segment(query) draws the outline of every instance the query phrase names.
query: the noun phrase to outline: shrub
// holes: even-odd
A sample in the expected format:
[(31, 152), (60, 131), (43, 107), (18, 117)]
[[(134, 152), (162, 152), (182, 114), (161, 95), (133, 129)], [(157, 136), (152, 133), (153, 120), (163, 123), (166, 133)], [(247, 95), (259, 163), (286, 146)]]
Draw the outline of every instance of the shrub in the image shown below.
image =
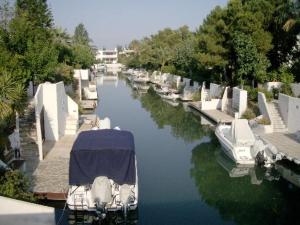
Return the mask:
[(257, 89), (255, 88), (253, 88), (249, 86), (244, 86), (244, 89), (247, 91), (248, 95), (248, 101), (257, 101), (257, 95), (258, 97)]
[(30, 185), (28, 179), (24, 174), (17, 170), (13, 171), (6, 171), (2, 174), (0, 176), (0, 194), (9, 197), (17, 199), (25, 200), (30, 201), (35, 201), (35, 199), (33, 195), (33, 193), (29, 192)]
[(281, 87), (280, 92), (283, 94), (290, 95), (288, 96), (293, 96), (292, 88), (291, 88), (290, 84), (283, 84)]
[(192, 99), (194, 101), (200, 101), (201, 99), (201, 93), (202, 92), (198, 91), (197, 92), (193, 94)]
[(294, 75), (290, 72), (288, 67), (284, 66), (282, 66), (279, 70), (279, 77), (278, 77), (280, 81), (286, 84), (289, 84), (293, 82), (294, 80)]
[(258, 103), (256, 102), (251, 101), (249, 102), (248, 103), (248, 108), (253, 111), (256, 116), (259, 116), (260, 115), (259, 106), (258, 108)]
[(254, 119), (256, 116), (252, 109), (248, 108), (244, 113), (242, 116), (243, 119), (246, 119), (251, 120), (249, 119)]
[(273, 93), (268, 91), (264, 88), (257, 88), (257, 92), (259, 92), (264, 93), (266, 98), (267, 102), (270, 102), (273, 98)]
[(280, 90), (281, 89), (275, 88), (272, 89), (273, 97), (274, 99), (278, 99)]
[(253, 88), (249, 86), (245, 86), (244, 88), (248, 93), (248, 101), (250, 101), (257, 102), (258, 100), (258, 92), (261, 92), (265, 94), (266, 99), (268, 102), (272, 100), (273, 99), (273, 95), (272, 92), (267, 91), (265, 88)]
[(265, 125), (270, 125), (271, 124), (270, 120), (264, 117), (263, 117), (257, 121), (259, 125), (260, 124)]

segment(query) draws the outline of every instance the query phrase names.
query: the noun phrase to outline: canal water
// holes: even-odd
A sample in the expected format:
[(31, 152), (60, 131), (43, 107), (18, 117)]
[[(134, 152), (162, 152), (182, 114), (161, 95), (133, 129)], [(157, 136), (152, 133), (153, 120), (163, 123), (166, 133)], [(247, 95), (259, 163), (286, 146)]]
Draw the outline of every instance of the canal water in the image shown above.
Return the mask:
[[(137, 159), (138, 163), (139, 189), (139, 204), (135, 224), (150, 225), (238, 224), (260, 225), (265, 224), (299, 224), (300, 200), (300, 190), (298, 186), (300, 182), (300, 173), (295, 173), (287, 164), (279, 164), (269, 169), (254, 167), (237, 167), (223, 154), (210, 126), (208, 121), (197, 113), (190, 111), (182, 105), (173, 106), (163, 100), (150, 89), (147, 93), (140, 93), (134, 90), (123, 77), (117, 81), (108, 81), (98, 82), (99, 102), (96, 112), (101, 118), (110, 117), (112, 127), (118, 126), (123, 130), (130, 130), (134, 135)], [(107, 224), (116, 224), (116, 221), (111, 221)]]

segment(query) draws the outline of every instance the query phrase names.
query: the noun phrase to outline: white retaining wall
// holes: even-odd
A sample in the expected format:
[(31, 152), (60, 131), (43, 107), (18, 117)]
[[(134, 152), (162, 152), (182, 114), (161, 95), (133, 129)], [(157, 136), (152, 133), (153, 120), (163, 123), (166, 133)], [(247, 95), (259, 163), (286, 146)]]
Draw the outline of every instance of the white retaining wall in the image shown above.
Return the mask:
[(223, 92), (223, 87), (217, 84), (211, 83), (210, 84), (210, 88), (209, 92), (210, 98), (221, 98), (222, 90)]
[(201, 102), (201, 109), (204, 110), (212, 110), (221, 109), (222, 105), (222, 99), (210, 99), (212, 100), (208, 101)]
[(13, 199), (0, 196), (0, 224), (7, 225), (42, 225), (40, 224), (47, 225), (55, 225), (55, 209), (51, 207), (48, 207), (18, 200)]
[(287, 125), (288, 131), (293, 133), (299, 131), (300, 131), (300, 98), (297, 98), (286, 95), (280, 93), (278, 103), (279, 101), (279, 107), (281, 115), (286, 125)]
[(258, 92), (258, 105), (261, 115), (267, 119), (271, 122), (272, 122), (271, 120), (270, 113), (268, 107), (268, 106), (265, 95), (264, 93)]
[(221, 107), (221, 111), (224, 111), (222, 112), (226, 111), (226, 107), (228, 103), (228, 93), (229, 87), (225, 87), (225, 88), (222, 98)]
[(271, 90), (275, 88), (277, 89), (282, 88), (280, 87), (284, 84), (281, 82), (267, 82), (266, 84), (265, 82), (265, 86), (264, 84), (265, 88), (269, 91), (273, 91)]
[(291, 86), (293, 93), (295, 97), (300, 97), (300, 83), (292, 83)]
[(236, 87), (234, 87), (233, 90), (232, 104), (232, 108), (233, 108), (236, 113), (237, 111), (239, 118), (240, 118), (246, 110), (247, 108), (247, 91), (240, 89)]

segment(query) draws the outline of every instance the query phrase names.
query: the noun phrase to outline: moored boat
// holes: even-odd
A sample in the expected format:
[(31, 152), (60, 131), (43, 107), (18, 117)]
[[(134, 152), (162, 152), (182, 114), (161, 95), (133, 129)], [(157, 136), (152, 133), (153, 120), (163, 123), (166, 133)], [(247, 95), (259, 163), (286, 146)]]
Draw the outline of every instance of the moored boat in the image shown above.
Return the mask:
[(96, 130), (84, 131), (79, 134), (73, 146), (70, 154), (69, 173), (69, 188), (67, 200), (68, 207), (72, 210), (89, 211), (93, 211), (97, 213), (100, 218), (104, 218), (108, 211), (123, 211), (126, 217), (128, 210), (136, 210), (138, 202), (138, 181), (136, 161), (133, 136), (131, 132), (114, 129), (102, 129)]
[(256, 140), (250, 128), (246, 119), (235, 119), (231, 125), (221, 124), (218, 125), (215, 131), (215, 133), (219, 141), (222, 146), (225, 153), (234, 161), (239, 164), (255, 164), (255, 157), (256, 157), (254, 149), (255, 142)]

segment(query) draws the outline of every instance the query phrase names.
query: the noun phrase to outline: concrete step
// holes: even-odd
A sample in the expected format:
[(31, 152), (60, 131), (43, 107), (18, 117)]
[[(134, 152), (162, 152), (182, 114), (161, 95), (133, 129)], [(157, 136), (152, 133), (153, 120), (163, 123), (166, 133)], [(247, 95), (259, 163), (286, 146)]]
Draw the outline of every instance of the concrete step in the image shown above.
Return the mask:
[(77, 125), (78, 124), (78, 120), (74, 119), (67, 119), (66, 122), (66, 124), (76, 124)]
[(73, 129), (66, 129), (65, 131), (65, 135), (75, 135), (77, 132), (77, 130)]
[(278, 129), (280, 128), (273, 128), (273, 132), (276, 133), (284, 133), (288, 131), (288, 129), (286, 128)]
[(66, 125), (66, 129), (70, 129), (73, 130), (71, 129), (77, 130), (78, 128), (78, 124), (68, 123)]

